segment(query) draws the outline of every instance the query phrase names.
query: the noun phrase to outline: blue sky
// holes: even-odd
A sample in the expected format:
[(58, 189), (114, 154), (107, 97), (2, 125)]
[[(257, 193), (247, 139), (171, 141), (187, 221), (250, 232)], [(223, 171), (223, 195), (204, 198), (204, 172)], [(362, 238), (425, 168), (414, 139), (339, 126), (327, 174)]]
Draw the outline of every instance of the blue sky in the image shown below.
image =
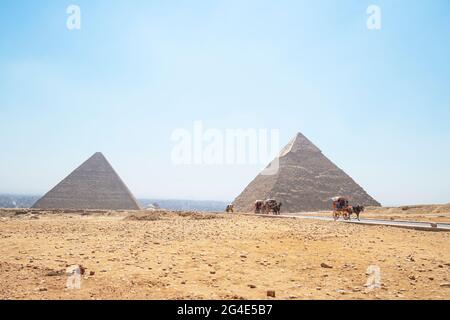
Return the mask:
[[(102, 151), (136, 195), (142, 197), (232, 200), (258, 173), (260, 166), (175, 166), (171, 163), (172, 133), (177, 128), (191, 129), (194, 121), (200, 120), (209, 128), (256, 128), (279, 129), (283, 146), (299, 131), (316, 144), (328, 157), (351, 176), (375, 198), (385, 205), (450, 202), (450, 3), (446, 0), (422, 1), (350, 1), (234, 1), (30, 1), (1, 1), (0, 15), (0, 192), (41, 194), (47, 191), (95, 151)], [(382, 13), (382, 30), (376, 31), (366, 29), (366, 8), (372, 4), (380, 6)], [(66, 9), (71, 3), (81, 7), (81, 30), (69, 31), (66, 27)]]

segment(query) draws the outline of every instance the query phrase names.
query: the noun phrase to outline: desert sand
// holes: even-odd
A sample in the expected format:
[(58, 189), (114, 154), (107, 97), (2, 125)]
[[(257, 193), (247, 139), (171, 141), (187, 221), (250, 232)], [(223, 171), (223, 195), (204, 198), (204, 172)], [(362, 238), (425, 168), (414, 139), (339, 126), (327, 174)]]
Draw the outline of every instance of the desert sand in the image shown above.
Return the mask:
[[(267, 291), (274, 290), (276, 299), (450, 299), (450, 233), (421, 231), (382, 226), (368, 226), (290, 218), (277, 219), (237, 214), (213, 214), (158, 212), (46, 212), (23, 210), (2, 210), (0, 214), (0, 299), (274, 299), (267, 296)], [(66, 267), (78, 264), (86, 268), (79, 289), (66, 289)], [(370, 265), (380, 267), (381, 288), (365, 287), (368, 277), (366, 273)]]

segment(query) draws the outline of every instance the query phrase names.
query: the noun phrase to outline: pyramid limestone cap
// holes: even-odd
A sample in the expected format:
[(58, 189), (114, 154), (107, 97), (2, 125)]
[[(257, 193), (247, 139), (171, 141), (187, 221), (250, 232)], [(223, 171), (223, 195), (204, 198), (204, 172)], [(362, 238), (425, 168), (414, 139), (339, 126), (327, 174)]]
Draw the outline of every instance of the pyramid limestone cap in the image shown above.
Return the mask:
[(286, 156), (289, 153), (294, 152), (292, 153), (303, 152), (320, 152), (321, 154), (321, 150), (318, 148), (308, 139), (301, 133), (300, 132), (281, 150), (280, 155), (280, 157)]

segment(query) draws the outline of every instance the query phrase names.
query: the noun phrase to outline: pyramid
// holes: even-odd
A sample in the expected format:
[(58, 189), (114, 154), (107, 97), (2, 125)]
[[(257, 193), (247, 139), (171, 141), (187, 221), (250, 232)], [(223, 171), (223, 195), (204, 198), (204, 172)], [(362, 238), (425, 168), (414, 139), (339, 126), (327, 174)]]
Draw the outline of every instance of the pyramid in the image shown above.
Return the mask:
[(339, 196), (347, 196), (351, 204), (358, 204), (366, 206), (380, 206), (380, 204), (369, 195), (349, 176), (328, 159), (317, 147), (299, 132), (280, 153), (279, 156), (267, 167), (270, 167), (278, 160), (279, 169), (274, 174), (268, 175), (262, 173), (257, 176), (234, 201), (235, 208), (241, 212), (251, 212), (255, 201), (272, 198), (282, 202), (282, 212), (290, 213), (311, 211), (332, 210), (332, 197)]
[(140, 208), (136, 200), (129, 190), (109, 163), (102, 153), (96, 153), (44, 196), (34, 204), (32, 208), (45, 209), (89, 209), (112, 210), (139, 210)]

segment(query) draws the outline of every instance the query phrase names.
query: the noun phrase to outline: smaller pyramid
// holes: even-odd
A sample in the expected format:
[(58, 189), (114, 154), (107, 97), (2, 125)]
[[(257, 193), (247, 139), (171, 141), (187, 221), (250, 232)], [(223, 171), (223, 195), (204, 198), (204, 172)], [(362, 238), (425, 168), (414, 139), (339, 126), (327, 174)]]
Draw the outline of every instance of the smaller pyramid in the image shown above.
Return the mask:
[(135, 198), (101, 152), (96, 153), (33, 205), (32, 208), (43, 209), (86, 209), (109, 210), (139, 210), (140, 207)]

